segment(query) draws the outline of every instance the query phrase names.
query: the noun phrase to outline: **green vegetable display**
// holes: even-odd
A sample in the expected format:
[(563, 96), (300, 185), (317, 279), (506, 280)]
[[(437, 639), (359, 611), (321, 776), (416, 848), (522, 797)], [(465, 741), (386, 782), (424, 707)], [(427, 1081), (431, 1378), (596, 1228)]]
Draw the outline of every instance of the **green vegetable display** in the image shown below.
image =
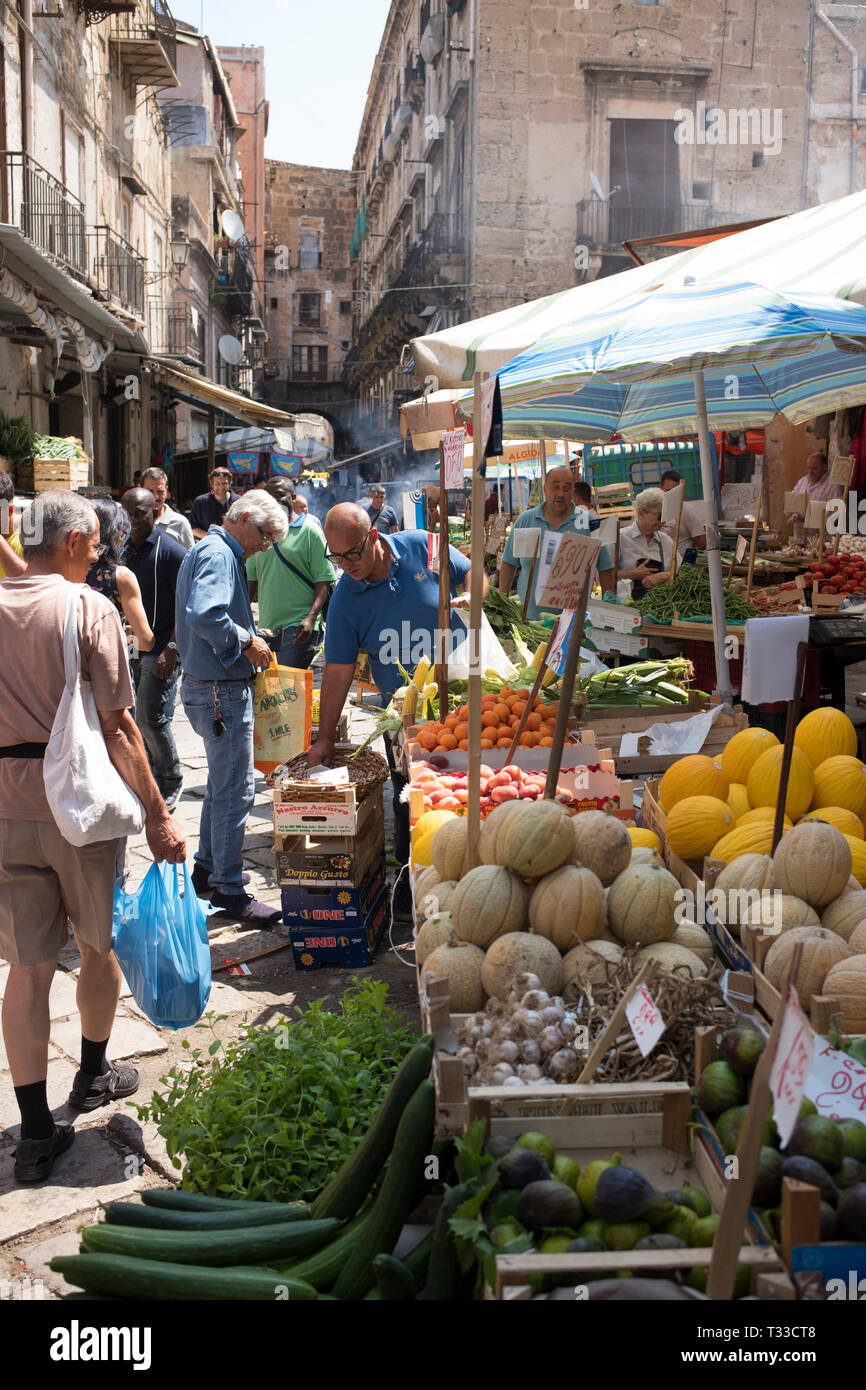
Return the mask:
[[(654, 587), (634, 605), (644, 615), (650, 615), (660, 621), (672, 620), (677, 613), (684, 619), (711, 614), (710, 584), (708, 571), (691, 565), (682, 565), (673, 580)], [(732, 588), (724, 587), (725, 616), (728, 622), (742, 622), (756, 614), (757, 610), (747, 603), (741, 594)]]
[(664, 661), (647, 661), (603, 671), (579, 680), (576, 684), (576, 692), (586, 693), (588, 708), (599, 708), (623, 706), (659, 706), (684, 705), (688, 703), (689, 691), (686, 684), (694, 674), (694, 668), (688, 660), (681, 656)]
[(0, 411), (0, 456), (15, 465), (30, 462), (36, 451), (36, 443), (39, 437), (36, 431), (24, 417), (11, 417)]
[[(246, 1025), (244, 1038), (230, 1044), (211, 1069), (195, 1067), (188, 1073), (175, 1068), (163, 1079), (169, 1089), (154, 1094), (147, 1106), (137, 1107), (139, 1118), (155, 1121), (178, 1168), (180, 1153), (187, 1158), (183, 1187), (215, 1196), (289, 1202), (316, 1196), (364, 1136), (399, 1064), (417, 1041), (415, 1034), (386, 1003), (388, 988), (386, 982), (356, 979), (343, 996), (340, 1013), (329, 1013), (318, 1000), (296, 1017), (266, 1028)], [(222, 1046), (216, 1039), (208, 1050), (214, 1056)]]
[(550, 629), (540, 622), (524, 621), (522, 601), (515, 596), (505, 595), (492, 584), (484, 601), (484, 611), (492, 628), (500, 638), (509, 638), (513, 637), (512, 628), (516, 627), (522, 640), (534, 648), (541, 642), (546, 642), (550, 634)]

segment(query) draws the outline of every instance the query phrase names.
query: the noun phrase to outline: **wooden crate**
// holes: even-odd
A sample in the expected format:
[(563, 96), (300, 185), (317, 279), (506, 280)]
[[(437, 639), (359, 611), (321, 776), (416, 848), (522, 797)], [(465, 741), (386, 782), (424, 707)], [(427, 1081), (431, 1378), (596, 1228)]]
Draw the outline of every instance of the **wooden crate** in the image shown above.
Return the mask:
[[(775, 988), (764, 973), (763, 968), (767, 953), (778, 936), (772, 929), (745, 925), (741, 931), (741, 938), (744, 949), (750, 960), (754, 985), (756, 1004), (770, 1022), (775, 1020), (781, 1007), (782, 999), (780, 991)], [(830, 1029), (834, 1014), (840, 1011), (842, 1002), (829, 996), (815, 996), (808, 1011), (812, 1027), (817, 1034), (824, 1036)]]
[(305, 834), (289, 835), (275, 835), (275, 858), (278, 883), (282, 886), (296, 884), (341, 884), (360, 886), (369, 868), (384, 851), (384, 821), (382, 791), (380, 787), (375, 795), (366, 797), (361, 803), (354, 833), (342, 836)]
[[(356, 783), (332, 784), (287, 779), (285, 763), (276, 768), (272, 776), (275, 836), (280, 837), (306, 835), (316, 837), (328, 836), (345, 837), (355, 835), (359, 828), (361, 808), (388, 778), (388, 768), (384, 759), (374, 754), (364, 754), (380, 765), (378, 781), (367, 781), (361, 788)], [(352, 744), (335, 744), (336, 753), (354, 752)]]
[[(540, 1130), (554, 1142), (558, 1154), (570, 1156), (581, 1166), (615, 1151), (622, 1154), (624, 1165), (634, 1167), (661, 1191), (685, 1185), (697, 1186), (705, 1192), (715, 1213), (721, 1210), (727, 1189), (717, 1155), (701, 1130), (694, 1131), (688, 1086), (661, 1095), (656, 1109), (650, 1113), (628, 1114), (643, 1103), (641, 1087), (619, 1086), (618, 1110), (611, 1113), (575, 1113), (543, 1118), (493, 1115), (487, 1097), (472, 1099), (471, 1118), (487, 1117), (491, 1134), (515, 1138), (528, 1130)], [(484, 1296), (491, 1300), (532, 1298), (528, 1280), (532, 1274), (572, 1275), (576, 1286), (594, 1271), (608, 1271), (612, 1279), (622, 1267), (630, 1269), (636, 1277), (644, 1274), (657, 1276), (710, 1263), (713, 1251), (708, 1248), (686, 1248), (672, 1251), (615, 1251), (592, 1254), (570, 1253), (552, 1256), (535, 1253), (496, 1256), (496, 1287), (487, 1289)], [(754, 1213), (749, 1213), (738, 1262), (753, 1267), (753, 1292), (761, 1275), (774, 1274), (778, 1297), (794, 1297), (778, 1252), (766, 1242), (766, 1234)]]
[(90, 475), (90, 463), (87, 458), (65, 459), (53, 459), (35, 458), (30, 465), (19, 465), (17, 471), (17, 481), (20, 488), (36, 492), (58, 488), (73, 490), (88, 486)]
[[(651, 775), (659, 776), (682, 755), (656, 755), (648, 753), (649, 740), (638, 743), (639, 753), (633, 757), (621, 757), (619, 752), (623, 733), (642, 734), (655, 723), (679, 723), (720, 702), (716, 696), (708, 700), (691, 693), (688, 707), (649, 710), (638, 707), (618, 710), (586, 710), (580, 717), (581, 727), (593, 730), (598, 741), (611, 748), (618, 773), (622, 776)], [(748, 719), (740, 706), (735, 706), (733, 714), (720, 713), (711, 727), (700, 751), (704, 755), (713, 758), (718, 756), (735, 733), (748, 726)]]

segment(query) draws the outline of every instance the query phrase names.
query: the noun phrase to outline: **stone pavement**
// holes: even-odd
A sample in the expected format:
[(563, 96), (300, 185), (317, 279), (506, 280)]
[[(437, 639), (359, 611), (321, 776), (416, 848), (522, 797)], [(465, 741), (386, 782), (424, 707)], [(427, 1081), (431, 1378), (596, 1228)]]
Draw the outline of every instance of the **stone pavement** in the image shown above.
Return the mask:
[[(137, 1121), (135, 1106), (126, 1100), (76, 1118), (65, 1103), (79, 1061), (80, 1025), (74, 1002), (79, 955), (71, 939), (61, 958), (51, 993), (51, 1036), (47, 1093), (55, 1118), (75, 1121), (76, 1141), (58, 1160), (47, 1184), (34, 1188), (15, 1184), (12, 1174), (19, 1115), (0, 1039), (0, 1299), (4, 1298), (4, 1280), (17, 1279), (9, 1288), (33, 1290), (52, 1298), (69, 1287), (46, 1267), (52, 1256), (78, 1251), (80, 1227), (97, 1218), (100, 1203), (126, 1199), (144, 1186), (164, 1185), (166, 1178), (178, 1176), (153, 1125)], [(210, 931), (214, 980), (209, 1009), (225, 1019), (212, 1027), (223, 1040), (239, 1036), (244, 1020), (265, 1024), (298, 1001), (320, 996), (337, 1003), (348, 980), (343, 971), (295, 972), (288, 942), (275, 931), (241, 931), (232, 926)], [(108, 1051), (113, 1061), (132, 1060), (141, 1073), (142, 1084), (133, 1101), (145, 1104), (171, 1066), (192, 1069), (189, 1051), (181, 1046), (187, 1035), (194, 1049), (199, 1040), (186, 1029), (179, 1032), (154, 1027), (141, 1013), (125, 987)], [(281, 898), (274, 878), (271, 794), (259, 775), (245, 842), (245, 866), (251, 876), (248, 892), (278, 906)], [(174, 725), (184, 776), (184, 791), (174, 814), (186, 832), (189, 865), (195, 850), (207, 768), (202, 746), (178, 705)], [(392, 1002), (411, 1012), (415, 977), (385, 944), (370, 971), (393, 980)], [(138, 887), (152, 861), (143, 835), (128, 842), (128, 888)], [(251, 963), (251, 976), (229, 976), (221, 966), (226, 959), (250, 957), (269, 948), (272, 953)], [(369, 714), (352, 710), (352, 736), (362, 738), (373, 721)], [(0, 965), (0, 998), (9, 967)], [(386, 833), (390, 832), (391, 810), (388, 803)]]

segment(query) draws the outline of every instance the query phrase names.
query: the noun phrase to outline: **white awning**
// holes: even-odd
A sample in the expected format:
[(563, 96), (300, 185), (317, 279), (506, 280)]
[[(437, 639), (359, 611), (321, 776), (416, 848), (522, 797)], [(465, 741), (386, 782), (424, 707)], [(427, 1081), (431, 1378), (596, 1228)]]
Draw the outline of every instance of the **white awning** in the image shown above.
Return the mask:
[(181, 398), (196, 404), (214, 408), (244, 423), (258, 427), (293, 426), (295, 416), (262, 402), (253, 400), (244, 395), (161, 359), (153, 358), (154, 374), (161, 383), (174, 391)]

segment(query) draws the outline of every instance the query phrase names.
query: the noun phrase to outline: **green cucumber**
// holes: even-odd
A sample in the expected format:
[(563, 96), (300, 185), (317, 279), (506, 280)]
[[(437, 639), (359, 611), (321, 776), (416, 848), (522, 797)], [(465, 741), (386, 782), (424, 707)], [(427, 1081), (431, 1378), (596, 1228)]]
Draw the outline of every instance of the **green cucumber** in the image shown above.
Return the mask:
[(455, 1296), (455, 1285), (459, 1279), (461, 1271), (454, 1238), (449, 1226), (450, 1219), (461, 1205), (473, 1194), (472, 1184), (463, 1183), (446, 1190), (433, 1227), (431, 1249), (426, 1282), (418, 1296), (421, 1301), (452, 1301)]
[(429, 1076), (433, 1053), (433, 1035), (424, 1035), (403, 1060), (364, 1138), (314, 1201), (313, 1218), (336, 1217), (346, 1219), (355, 1215), (379, 1178), (390, 1152), (402, 1115), (421, 1082)]
[(413, 1301), (417, 1295), (417, 1287), (414, 1277), (402, 1261), (389, 1254), (380, 1253), (371, 1261), (377, 1288), (381, 1299), (391, 1301)]
[(433, 1136), (435, 1109), (435, 1089), (432, 1080), (421, 1081), (401, 1116), (385, 1176), (360, 1240), (350, 1254), (333, 1289), (336, 1298), (347, 1300), (361, 1300), (373, 1281), (372, 1261), (378, 1253), (391, 1253), (404, 1224), (415, 1204), (423, 1179), (425, 1159), (429, 1154)]
[(370, 1215), (370, 1208), (365, 1208), (334, 1240), (305, 1259), (288, 1267), (285, 1272), (291, 1276), (311, 1284), (317, 1290), (330, 1288), (338, 1276), (350, 1252), (361, 1237), (364, 1226)]
[(157, 1189), (144, 1189), (140, 1194), (145, 1205), (167, 1209), (206, 1212), (217, 1211), (221, 1212), (240, 1211), (250, 1214), (258, 1212), (282, 1212), (286, 1221), (310, 1218), (311, 1214), (310, 1206), (300, 1203), (294, 1205), (223, 1198), (175, 1188)]
[(144, 1260), (162, 1260), (176, 1263), (220, 1266), (266, 1264), (306, 1255), (326, 1243), (340, 1226), (335, 1219), (236, 1230), (205, 1232), (168, 1231), (117, 1226), (106, 1223), (86, 1227), (81, 1231), (82, 1245), (87, 1252), (136, 1256)]
[(403, 1258), (403, 1262), (412, 1273), (419, 1290), (423, 1288), (429, 1266), (433, 1244), (433, 1230), (431, 1229), (413, 1250)]
[(309, 1285), (274, 1271), (225, 1268), (217, 1269), (111, 1254), (89, 1254), (57, 1257), (50, 1262), (50, 1269), (62, 1274), (67, 1281), (92, 1293), (141, 1300), (223, 1300), (310, 1301), (316, 1298), (316, 1291)]
[(133, 1203), (115, 1202), (105, 1208), (105, 1220), (110, 1224), (123, 1226), (182, 1231), (198, 1231), (203, 1232), (236, 1229), (247, 1229), (269, 1225), (285, 1223), (285, 1208), (276, 1208), (269, 1212), (263, 1209), (249, 1213), (237, 1211), (217, 1212), (195, 1212), (178, 1209), (173, 1210)]

